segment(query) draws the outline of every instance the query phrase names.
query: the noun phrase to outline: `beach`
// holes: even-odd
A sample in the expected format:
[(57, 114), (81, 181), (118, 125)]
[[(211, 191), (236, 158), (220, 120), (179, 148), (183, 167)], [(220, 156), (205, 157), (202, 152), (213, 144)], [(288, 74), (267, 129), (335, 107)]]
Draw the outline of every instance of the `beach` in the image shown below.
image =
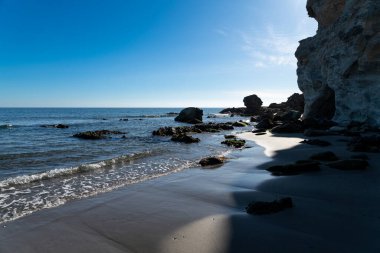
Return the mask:
[[(195, 168), (120, 188), (114, 191), (102, 194), (85, 199), (75, 200), (56, 208), (46, 209), (16, 220), (2, 224), (0, 231), (0, 252), (182, 252), (379, 252), (380, 246), (378, 239), (380, 232), (380, 180), (378, 166), (380, 159), (377, 154), (369, 154), (369, 168), (364, 171), (342, 171), (322, 166), (321, 171), (292, 176), (275, 177), (265, 170), (268, 166), (288, 163), (307, 158), (314, 153), (330, 150), (340, 157), (347, 158), (352, 154), (346, 151), (345, 136), (323, 137), (334, 144), (329, 147), (319, 147), (298, 143), (304, 138), (300, 135), (273, 136), (270, 134), (257, 136), (252, 133), (243, 133), (238, 137), (255, 142), (259, 145), (232, 153), (227, 163), (219, 168), (209, 169)], [(284, 197), (292, 197), (294, 207), (275, 214), (261, 215), (248, 215), (244, 208), (252, 201), (272, 201)]]

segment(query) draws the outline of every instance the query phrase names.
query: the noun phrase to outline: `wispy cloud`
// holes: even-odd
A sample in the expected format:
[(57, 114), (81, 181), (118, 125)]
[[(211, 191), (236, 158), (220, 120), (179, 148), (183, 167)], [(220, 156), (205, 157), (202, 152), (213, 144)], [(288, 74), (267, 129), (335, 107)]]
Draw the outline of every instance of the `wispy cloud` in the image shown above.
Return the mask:
[(215, 29), (215, 32), (220, 35), (224, 36), (228, 36), (228, 32), (224, 29)]

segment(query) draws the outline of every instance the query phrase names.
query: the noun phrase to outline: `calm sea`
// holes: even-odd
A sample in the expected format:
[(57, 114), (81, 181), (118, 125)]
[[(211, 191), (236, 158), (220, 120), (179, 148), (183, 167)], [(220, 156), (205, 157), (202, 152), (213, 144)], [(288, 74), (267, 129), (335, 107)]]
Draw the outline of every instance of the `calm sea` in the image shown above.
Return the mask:
[[(110, 109), (29, 108), (0, 108), (0, 223), (17, 218), (41, 209), (60, 205), (70, 200), (81, 198), (108, 191), (122, 186), (165, 175), (191, 167), (196, 167), (200, 158), (207, 156), (227, 153), (230, 149), (220, 144), (227, 132), (193, 135), (201, 139), (200, 143), (192, 144), (172, 143), (169, 137), (160, 137), (152, 136), (152, 131), (163, 126), (173, 126), (186, 125), (174, 121), (174, 117), (166, 115), (171, 112), (178, 113), (180, 108), (138, 108)], [(115, 130), (126, 132), (125, 137), (119, 136), (113, 136), (109, 139), (95, 140), (83, 140), (72, 137), (75, 133), (102, 129)], [(222, 122), (231, 121), (231, 118), (219, 118), (207, 119), (207, 116), (219, 112), (220, 108), (204, 109), (204, 121)], [(68, 129), (45, 128), (40, 125), (65, 124), (69, 125)], [(244, 119), (234, 116), (233, 121)], [(129, 119), (123, 122), (119, 119)]]

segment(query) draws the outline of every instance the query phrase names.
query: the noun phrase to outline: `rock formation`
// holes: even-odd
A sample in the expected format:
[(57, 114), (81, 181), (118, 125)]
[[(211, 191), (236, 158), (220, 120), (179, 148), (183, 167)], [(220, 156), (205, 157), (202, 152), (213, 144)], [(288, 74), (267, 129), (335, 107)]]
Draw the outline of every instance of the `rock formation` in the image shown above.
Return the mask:
[(279, 104), (275, 103), (270, 104), (268, 108), (290, 110), (294, 110), (298, 111), (302, 113), (304, 111), (304, 107), (305, 103), (304, 102), (304, 98), (303, 94), (295, 93), (288, 97), (288, 98), (286, 102), (283, 102)]
[(317, 34), (313, 37), (302, 40), (296, 54), (298, 61), (298, 67), (297, 71), (299, 88), (303, 91), (305, 99), (304, 119), (331, 119), (342, 125), (348, 125), (352, 123), (360, 123), (380, 127), (380, 4), (380, 0), (307, 0), (307, 9), (309, 16), (315, 18), (318, 23)]
[(175, 119), (175, 121), (176, 121), (194, 124), (201, 123), (202, 123), (203, 110), (193, 107), (190, 107), (183, 109), (180, 113)]
[(247, 107), (246, 112), (249, 114), (257, 114), (260, 110), (263, 102), (262, 101), (257, 95), (254, 94), (243, 98), (244, 105)]

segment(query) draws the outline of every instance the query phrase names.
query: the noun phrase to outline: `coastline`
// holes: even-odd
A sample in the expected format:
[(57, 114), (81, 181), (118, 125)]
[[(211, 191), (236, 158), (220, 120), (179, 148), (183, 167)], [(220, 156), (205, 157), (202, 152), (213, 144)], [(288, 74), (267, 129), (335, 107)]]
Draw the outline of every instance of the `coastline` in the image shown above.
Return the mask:
[[(0, 230), (0, 252), (289, 252), (379, 252), (380, 246), (376, 236), (380, 234), (380, 198), (377, 194), (380, 190), (380, 172), (376, 170), (376, 165), (380, 163), (380, 158), (370, 154), (370, 167), (365, 171), (340, 171), (324, 167), (318, 172), (287, 177), (273, 177), (264, 169), (273, 164), (283, 164), (304, 158), (315, 152), (330, 150), (343, 157), (348, 155), (344, 143), (340, 142), (341, 137), (329, 137), (329, 141), (333, 140), (333, 146), (324, 148), (307, 145), (297, 145), (299, 135), (274, 136), (267, 135), (257, 136), (251, 133), (245, 133), (238, 136), (255, 142), (263, 147), (256, 146), (232, 154), (234, 158), (218, 169), (190, 169), (125, 187), (86, 199), (73, 201), (59, 207), (40, 211), (14, 221), (3, 224)], [(293, 197), (295, 207), (277, 214), (258, 216), (247, 215), (244, 209), (251, 200), (271, 201), (279, 197)]]

